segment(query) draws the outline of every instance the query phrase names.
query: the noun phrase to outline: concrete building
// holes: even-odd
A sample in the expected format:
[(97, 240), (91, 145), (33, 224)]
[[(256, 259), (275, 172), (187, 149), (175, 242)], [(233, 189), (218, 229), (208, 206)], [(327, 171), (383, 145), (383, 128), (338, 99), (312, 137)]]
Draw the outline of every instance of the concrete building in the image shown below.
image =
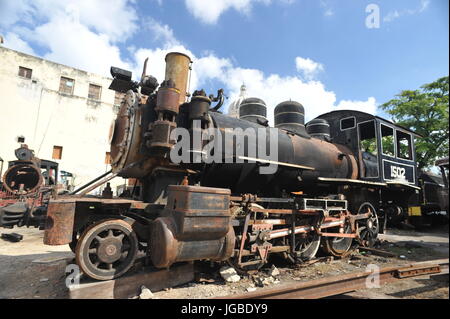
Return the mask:
[[(9, 49), (0, 46), (0, 156), (6, 162), (15, 159), (14, 150), (19, 147), (18, 138), (25, 139), (24, 143), (34, 150), (37, 157), (58, 162), (61, 170), (71, 172), (74, 176), (74, 187), (80, 186), (110, 169), (109, 160), (109, 128), (115, 117), (115, 111), (120, 101), (121, 96), (108, 88), (112, 79), (73, 68)], [(126, 182), (121, 178), (115, 178), (111, 183), (113, 190)]]

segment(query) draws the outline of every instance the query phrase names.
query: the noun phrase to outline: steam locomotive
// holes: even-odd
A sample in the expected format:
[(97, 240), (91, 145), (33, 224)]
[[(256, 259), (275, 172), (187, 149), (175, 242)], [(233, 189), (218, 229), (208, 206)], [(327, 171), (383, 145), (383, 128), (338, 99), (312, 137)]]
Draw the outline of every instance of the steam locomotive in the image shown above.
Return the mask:
[(188, 98), (187, 87), (192, 61), (186, 54), (172, 52), (167, 55), (165, 79), (160, 86), (154, 77), (146, 75), (146, 60), (141, 81), (133, 82), (131, 72), (111, 67), (113, 79), (110, 89), (126, 94), (110, 133), (112, 170), (115, 175), (138, 180), (140, 193), (132, 199), (113, 199), (76, 196), (55, 199), (49, 202), (43, 243), (50, 245), (70, 244), (75, 253), (77, 263), (85, 275), (98, 280), (107, 280), (119, 277), (131, 268), (140, 252), (144, 252), (155, 268), (167, 268), (178, 262), (205, 260), (231, 263), (240, 273), (258, 269), (266, 264), (270, 255), (277, 254), (294, 263), (312, 259), (320, 249), (330, 255), (343, 256), (349, 253), (354, 239), (361, 245), (373, 245), (379, 232), (383, 231), (390, 216), (404, 215), (412, 206), (414, 197), (418, 192), (414, 144), (415, 133), (377, 116), (355, 111), (335, 111), (319, 116), (305, 125), (303, 105), (293, 101), (282, 102), (274, 109), (275, 127), (268, 127), (267, 107), (260, 98), (246, 98), (240, 106), (239, 119), (220, 113), (224, 98), (222, 89), (215, 95), (208, 95), (202, 90), (196, 91)]
[(15, 155), (18, 160), (9, 161), (8, 168), (3, 176), (3, 182), (0, 182), (0, 227), (11, 228), (15, 226), (33, 226), (44, 230), (46, 215), (47, 202), (56, 194), (55, 187), (57, 183), (58, 169), (58, 163), (46, 160), (42, 160), (36, 157), (33, 150), (29, 149), (26, 144), (21, 144), (21, 146), (15, 150)]

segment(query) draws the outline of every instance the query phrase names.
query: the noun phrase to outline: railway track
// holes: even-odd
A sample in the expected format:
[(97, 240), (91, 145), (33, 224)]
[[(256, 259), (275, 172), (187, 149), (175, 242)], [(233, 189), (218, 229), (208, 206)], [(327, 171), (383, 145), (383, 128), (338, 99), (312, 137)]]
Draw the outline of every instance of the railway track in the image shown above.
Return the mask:
[[(273, 288), (267, 288), (243, 294), (235, 295), (229, 295), (217, 299), (315, 299), (333, 296), (368, 288), (367, 283), (374, 279), (374, 272), (357, 272), (347, 274), (323, 278), (310, 281), (280, 286)], [(448, 274), (449, 270), (449, 259), (439, 259), (398, 266), (380, 268), (378, 273), (379, 286), (384, 284), (419, 276), (435, 274)]]

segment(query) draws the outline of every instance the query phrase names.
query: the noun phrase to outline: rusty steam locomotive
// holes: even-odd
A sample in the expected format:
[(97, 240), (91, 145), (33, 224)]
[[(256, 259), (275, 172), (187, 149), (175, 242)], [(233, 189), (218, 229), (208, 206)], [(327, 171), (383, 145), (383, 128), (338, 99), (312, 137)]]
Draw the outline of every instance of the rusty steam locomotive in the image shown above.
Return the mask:
[[(293, 101), (282, 102), (275, 109), (275, 128), (268, 126), (266, 104), (258, 98), (246, 98), (240, 106), (240, 118), (233, 118), (220, 112), (224, 97), (221, 89), (215, 97), (196, 90), (189, 99), (187, 89), (192, 60), (182, 53), (169, 53), (166, 57), (166, 79), (159, 85), (156, 78), (144, 74), (139, 82), (132, 81), (131, 72), (111, 67), (113, 79), (110, 89), (126, 94), (110, 133), (112, 166), (113, 172), (122, 177), (136, 179), (141, 187), (132, 199), (112, 199), (70, 196), (51, 201), (48, 207), (44, 243), (51, 245), (70, 244), (75, 253), (77, 262), (83, 272), (94, 279), (107, 280), (121, 276), (131, 268), (139, 252), (144, 252), (155, 268), (167, 268), (178, 262), (199, 260), (226, 261), (242, 272), (257, 269), (264, 265), (271, 254), (279, 254), (294, 263), (312, 259), (320, 248), (330, 255), (341, 256), (348, 253), (354, 240), (364, 245), (372, 245), (387, 222), (387, 216), (404, 214), (411, 205), (411, 198), (418, 192), (414, 154), (414, 133), (379, 117), (356, 111), (336, 111), (322, 115), (305, 125), (303, 105)], [(174, 161), (182, 136), (173, 133), (179, 128), (184, 129), (189, 142), (187, 160)], [(274, 137), (276, 141), (274, 157), (267, 157), (267, 152)], [(231, 139), (221, 138), (228, 130), (242, 131)], [(276, 169), (267, 175), (260, 170), (275, 165)], [(207, 137), (197, 144), (193, 138), (196, 134)], [(268, 134), (250, 136), (252, 131)], [(211, 130), (217, 133), (208, 136)]]
[(56, 189), (58, 173), (58, 163), (52, 161), (40, 159), (35, 156), (33, 150), (29, 149), (26, 144), (21, 144), (21, 146), (15, 150), (15, 155), (18, 160), (9, 161), (8, 168), (3, 176), (3, 181), (0, 181), (0, 227), (11, 228), (14, 226), (35, 226), (44, 229), (46, 216), (46, 208), (49, 200), (56, 195)]

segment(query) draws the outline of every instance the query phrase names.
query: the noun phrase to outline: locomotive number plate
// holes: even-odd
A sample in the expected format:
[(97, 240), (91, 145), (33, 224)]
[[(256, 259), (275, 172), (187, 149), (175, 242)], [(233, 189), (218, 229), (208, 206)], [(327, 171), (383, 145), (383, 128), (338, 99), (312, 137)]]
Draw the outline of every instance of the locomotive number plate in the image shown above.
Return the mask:
[(399, 163), (386, 160), (383, 160), (383, 164), (384, 178), (386, 180), (398, 180), (410, 183), (415, 183), (415, 177), (414, 166)]

